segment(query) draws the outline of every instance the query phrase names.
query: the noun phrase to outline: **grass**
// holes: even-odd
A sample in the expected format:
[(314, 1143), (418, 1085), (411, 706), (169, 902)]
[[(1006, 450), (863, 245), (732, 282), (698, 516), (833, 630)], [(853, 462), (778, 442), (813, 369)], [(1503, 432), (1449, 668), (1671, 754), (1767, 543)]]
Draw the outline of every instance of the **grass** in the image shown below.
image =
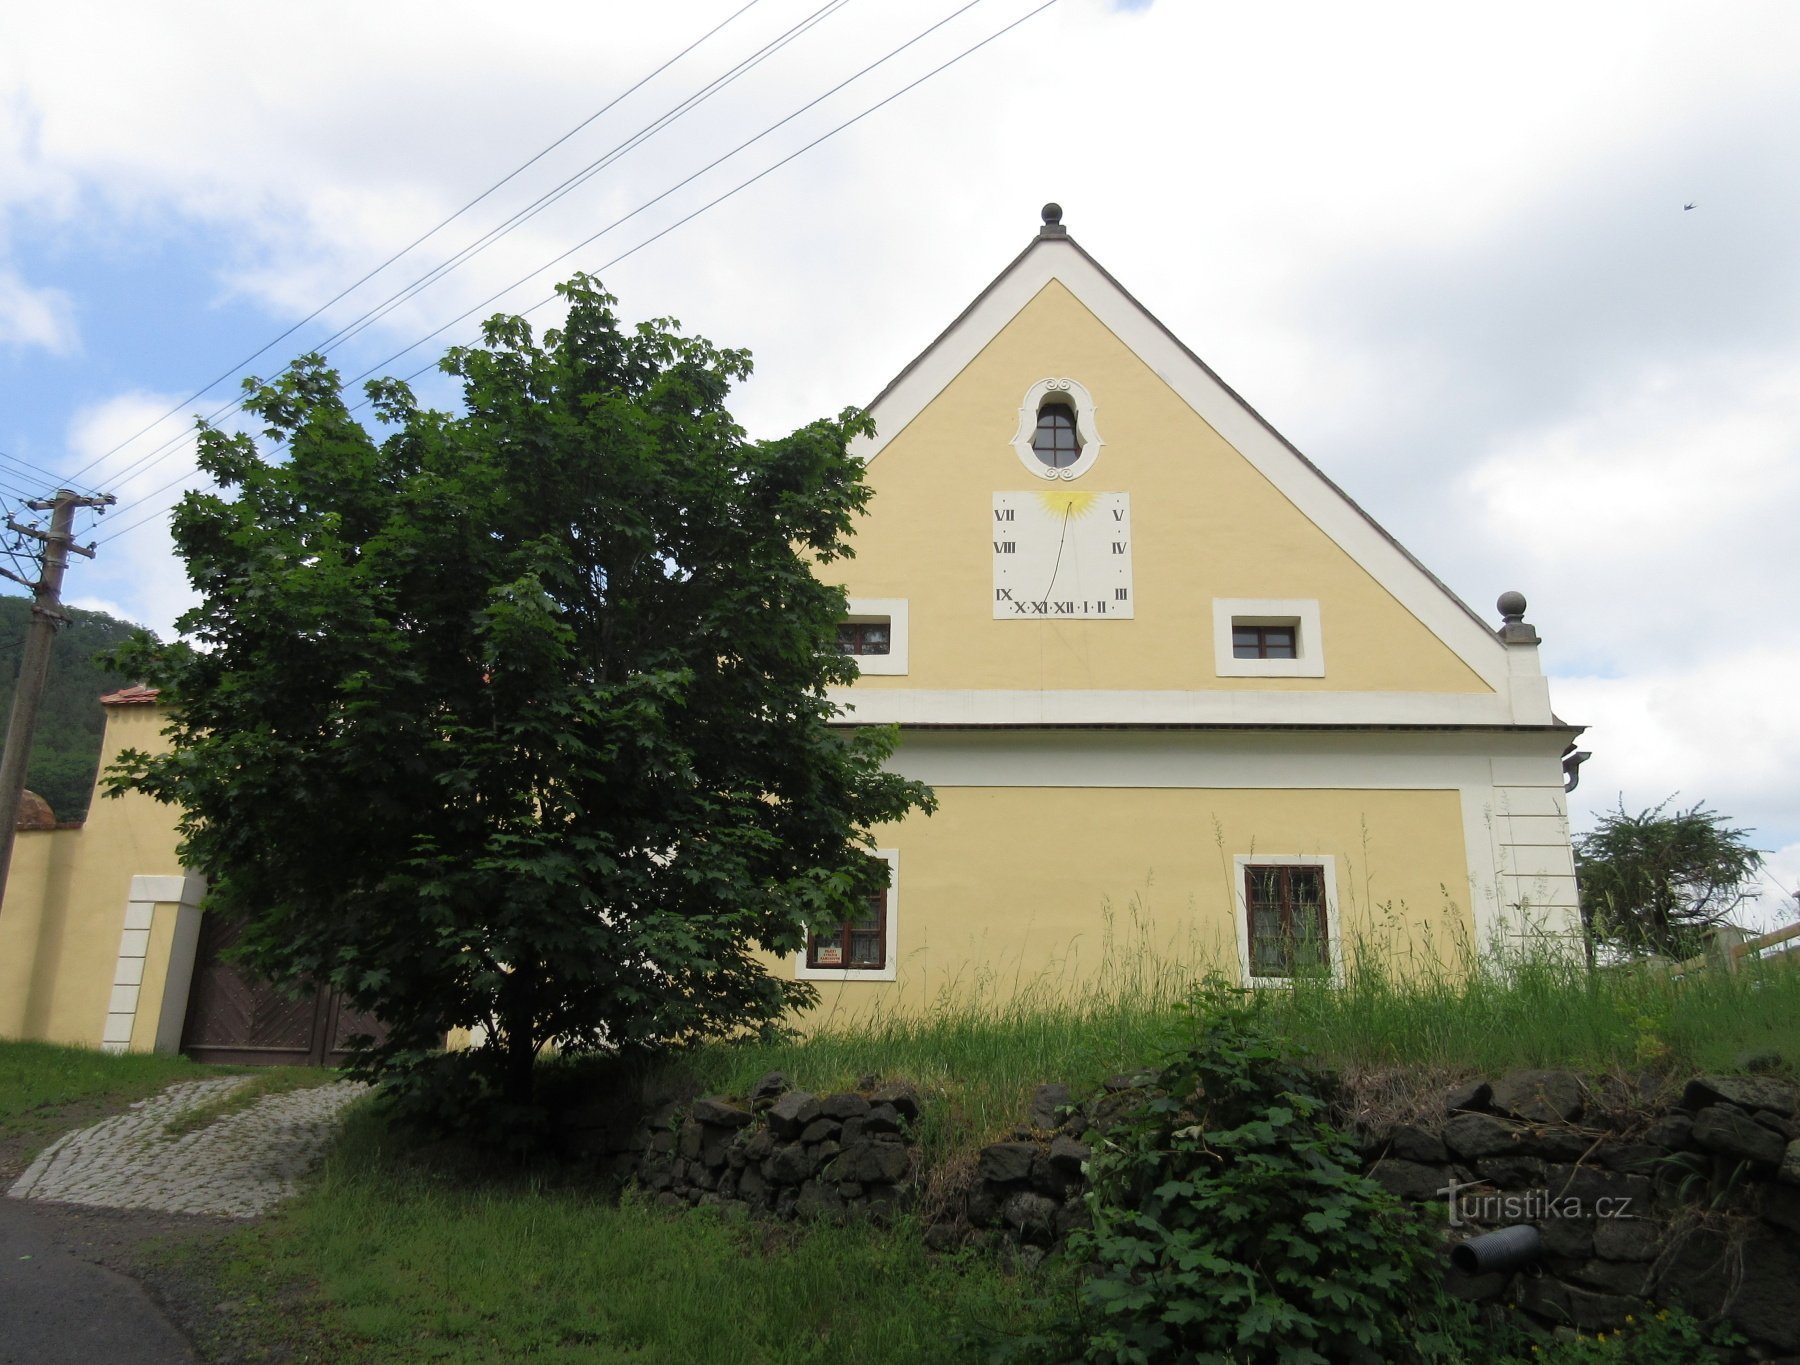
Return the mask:
[(230, 1247), (220, 1294), (238, 1312), (293, 1318), (292, 1285), (313, 1285), (300, 1334), (320, 1357), (372, 1361), (630, 1361), (634, 1365), (783, 1365), (984, 1360), (979, 1334), (1031, 1322), (1040, 1282), (978, 1261), (928, 1258), (913, 1228), (790, 1228), (730, 1221), (702, 1212), (672, 1215), (631, 1199), (615, 1205), (576, 1185), (555, 1186), (512, 1172), (470, 1181), (466, 1168), (402, 1151), (377, 1108), (353, 1110), (340, 1142), (311, 1191), (262, 1226), (244, 1231)]
[[(616, 1204), (578, 1174), (488, 1165), (419, 1146), (390, 1128), (378, 1106), (356, 1108), (326, 1166), (304, 1197), (205, 1254), (216, 1318), (233, 1358), (407, 1361), (760, 1362), (982, 1360), (984, 1331), (1027, 1331), (1042, 1323), (1041, 1300), (1068, 1297), (1072, 1272), (1053, 1261), (1034, 1276), (1011, 1273), (989, 1259), (927, 1257), (914, 1227), (793, 1228), (729, 1221), (705, 1211), (673, 1215), (631, 1199)], [(1735, 976), (1705, 972), (1677, 981), (1622, 969), (1596, 973), (1553, 953), (1390, 973), (1365, 950), (1337, 986), (1307, 981), (1267, 997), (1287, 1033), (1342, 1072), (1396, 1070), (1431, 1080), (1545, 1065), (1680, 1078), (1699, 1070), (1732, 1070), (1751, 1053), (1773, 1069), (1800, 1075), (1800, 972), (1793, 964), (1749, 964)], [(816, 1091), (852, 1085), (867, 1072), (912, 1082), (928, 1095), (923, 1137), (929, 1161), (954, 1160), (1020, 1121), (1031, 1085), (1057, 1079), (1079, 1090), (1150, 1064), (1185, 1038), (1184, 1005), (1206, 968), (1159, 959), (1139, 946), (1114, 958), (1083, 987), (969, 991), (922, 1015), (839, 1020), (808, 1038), (746, 1041), (695, 1049), (672, 1061), (706, 1092), (739, 1093), (770, 1069)], [(117, 1105), (173, 1081), (222, 1073), (174, 1059), (0, 1044), (0, 1136), (78, 1098)], [(265, 1073), (262, 1091), (320, 1080), (319, 1072)]]
[(93, 1049), (24, 1041), (0, 1042), (0, 1140), (30, 1140), (51, 1135), (63, 1122), (62, 1113), (73, 1106), (90, 1107), (98, 1113), (114, 1112), (177, 1081), (200, 1079), (225, 1073), (219, 1068), (196, 1065), (183, 1057), (143, 1053), (109, 1054)]
[[(1480, 958), (1465, 952), (1413, 961), (1404, 975), (1391, 971), (1379, 946), (1362, 945), (1339, 984), (1301, 979), (1292, 989), (1263, 992), (1287, 1036), (1345, 1076), (1408, 1069), (1435, 1085), (1447, 1077), (1494, 1076), (1518, 1067), (1556, 1067), (1680, 1080), (1698, 1071), (1739, 1070), (1754, 1056), (1760, 1067), (1800, 1075), (1800, 957), (1746, 965), (1735, 975), (1708, 970), (1677, 980), (1622, 967), (1590, 974), (1583, 961), (1562, 951), (1524, 949)], [(965, 992), (920, 1015), (877, 1015), (824, 1027), (807, 1037), (717, 1044), (685, 1054), (675, 1063), (707, 1093), (743, 1094), (760, 1075), (779, 1069), (797, 1086), (817, 1091), (849, 1087), (866, 1074), (910, 1080), (930, 1097), (922, 1139), (931, 1155), (975, 1147), (1019, 1122), (1034, 1084), (1060, 1080), (1081, 1094), (1111, 1075), (1151, 1065), (1185, 1036), (1184, 1003), (1213, 967), (1160, 958), (1139, 942), (1111, 958), (1090, 982), (1066, 991), (1049, 982), (1011, 992)]]

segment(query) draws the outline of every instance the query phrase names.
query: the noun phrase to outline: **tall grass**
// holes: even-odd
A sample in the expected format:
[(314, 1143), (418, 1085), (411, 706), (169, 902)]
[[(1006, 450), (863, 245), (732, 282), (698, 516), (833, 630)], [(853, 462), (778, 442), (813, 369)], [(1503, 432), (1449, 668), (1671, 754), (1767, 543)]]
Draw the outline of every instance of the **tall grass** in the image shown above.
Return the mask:
[[(1531, 940), (1478, 954), (1461, 944), (1439, 949), (1385, 936), (1348, 944), (1340, 979), (1305, 978), (1263, 992), (1283, 1032), (1326, 1064), (1348, 1071), (1411, 1067), (1429, 1075), (1495, 1075), (1515, 1067), (1559, 1067), (1679, 1078), (1696, 1071), (1741, 1069), (1747, 1062), (1800, 1074), (1800, 957), (1744, 965), (1736, 975), (1714, 969), (1675, 979), (1636, 968), (1592, 970), (1565, 942)], [(1028, 983), (943, 993), (932, 1007), (913, 1015), (893, 1012), (834, 1022), (803, 1038), (712, 1045), (684, 1055), (678, 1064), (708, 1093), (743, 1094), (760, 1074), (779, 1069), (799, 1088), (846, 1088), (868, 1074), (911, 1081), (932, 1097), (923, 1137), (929, 1153), (981, 1143), (1021, 1121), (1028, 1092), (1040, 1081), (1061, 1081), (1081, 1092), (1111, 1076), (1154, 1065), (1191, 1027), (1184, 1005), (1203, 981), (1223, 979), (1215, 955), (1160, 952), (1149, 926), (1132, 919), (1092, 976), (1081, 983), (1050, 975)]]

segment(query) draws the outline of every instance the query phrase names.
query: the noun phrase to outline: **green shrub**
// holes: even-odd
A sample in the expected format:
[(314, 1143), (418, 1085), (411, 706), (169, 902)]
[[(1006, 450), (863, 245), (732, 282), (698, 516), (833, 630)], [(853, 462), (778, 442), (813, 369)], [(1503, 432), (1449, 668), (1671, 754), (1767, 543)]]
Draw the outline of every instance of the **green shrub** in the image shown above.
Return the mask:
[(1327, 1122), (1323, 1083), (1269, 1027), (1265, 1007), (1217, 986), (1202, 990), (1193, 1007), (1197, 1035), (1189, 1048), (1164, 1067), (1148, 1095), (1101, 1140), (1090, 1163), (1092, 1229), (1071, 1238), (1071, 1255), (1094, 1263), (1095, 1271), (1079, 1290), (1085, 1359), (1107, 1365), (1152, 1365), (1172, 1361), (1293, 1362), (1403, 1361), (1439, 1358), (1452, 1341), (1418, 1333), (1421, 1318), (1455, 1323), (1459, 1310), (1441, 1299), (1431, 1235), (1384, 1190), (1362, 1174), (1351, 1142)]

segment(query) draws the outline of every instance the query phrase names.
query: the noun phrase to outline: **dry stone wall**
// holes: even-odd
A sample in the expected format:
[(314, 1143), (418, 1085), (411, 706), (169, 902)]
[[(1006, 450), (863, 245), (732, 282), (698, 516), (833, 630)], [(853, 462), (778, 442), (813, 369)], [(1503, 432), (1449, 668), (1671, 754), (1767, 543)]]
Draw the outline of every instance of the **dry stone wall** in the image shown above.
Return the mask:
[[(1541, 1236), (1542, 1254), (1522, 1270), (1471, 1276), (1445, 1268), (1450, 1292), (1550, 1328), (1605, 1332), (1667, 1304), (1728, 1321), (1750, 1342), (1743, 1360), (1800, 1357), (1800, 1086), (1767, 1076), (1698, 1076), (1666, 1113), (1629, 1113), (1597, 1100), (1596, 1083), (1565, 1071), (1523, 1071), (1458, 1086), (1445, 1096), (1442, 1115), (1407, 1124), (1353, 1127), (1370, 1176), (1444, 1230), (1445, 1248), (1500, 1227), (1531, 1224)], [(839, 1220), (917, 1210), (930, 1247), (1005, 1246), (1031, 1265), (1087, 1221), (1085, 1163), (1115, 1118), (1142, 1098), (1154, 1075), (1119, 1075), (1078, 1103), (1063, 1085), (1039, 1085), (1022, 1124), (978, 1153), (971, 1169), (930, 1182), (913, 1136), (922, 1106), (916, 1090), (868, 1077), (853, 1091), (820, 1095), (792, 1089), (778, 1072), (762, 1079), (744, 1099), (709, 1097), (669, 1104), (624, 1124), (612, 1110), (572, 1116), (571, 1143), (588, 1158), (610, 1163), (670, 1207), (717, 1205), (762, 1217)]]

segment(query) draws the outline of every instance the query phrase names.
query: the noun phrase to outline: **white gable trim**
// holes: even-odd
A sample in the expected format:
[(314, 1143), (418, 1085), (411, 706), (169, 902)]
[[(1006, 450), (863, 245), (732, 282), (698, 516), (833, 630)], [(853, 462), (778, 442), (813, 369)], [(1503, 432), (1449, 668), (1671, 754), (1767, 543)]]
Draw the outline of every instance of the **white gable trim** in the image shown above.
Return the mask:
[(1053, 280), (1060, 282), (1265, 478), (1496, 691), (1507, 692), (1510, 668), (1505, 648), (1494, 632), (1318, 469), (1288, 443), (1068, 237), (1042, 237), (1034, 241), (954, 323), (880, 394), (869, 409), (876, 423), (876, 436), (858, 439), (852, 450), (870, 462)]

